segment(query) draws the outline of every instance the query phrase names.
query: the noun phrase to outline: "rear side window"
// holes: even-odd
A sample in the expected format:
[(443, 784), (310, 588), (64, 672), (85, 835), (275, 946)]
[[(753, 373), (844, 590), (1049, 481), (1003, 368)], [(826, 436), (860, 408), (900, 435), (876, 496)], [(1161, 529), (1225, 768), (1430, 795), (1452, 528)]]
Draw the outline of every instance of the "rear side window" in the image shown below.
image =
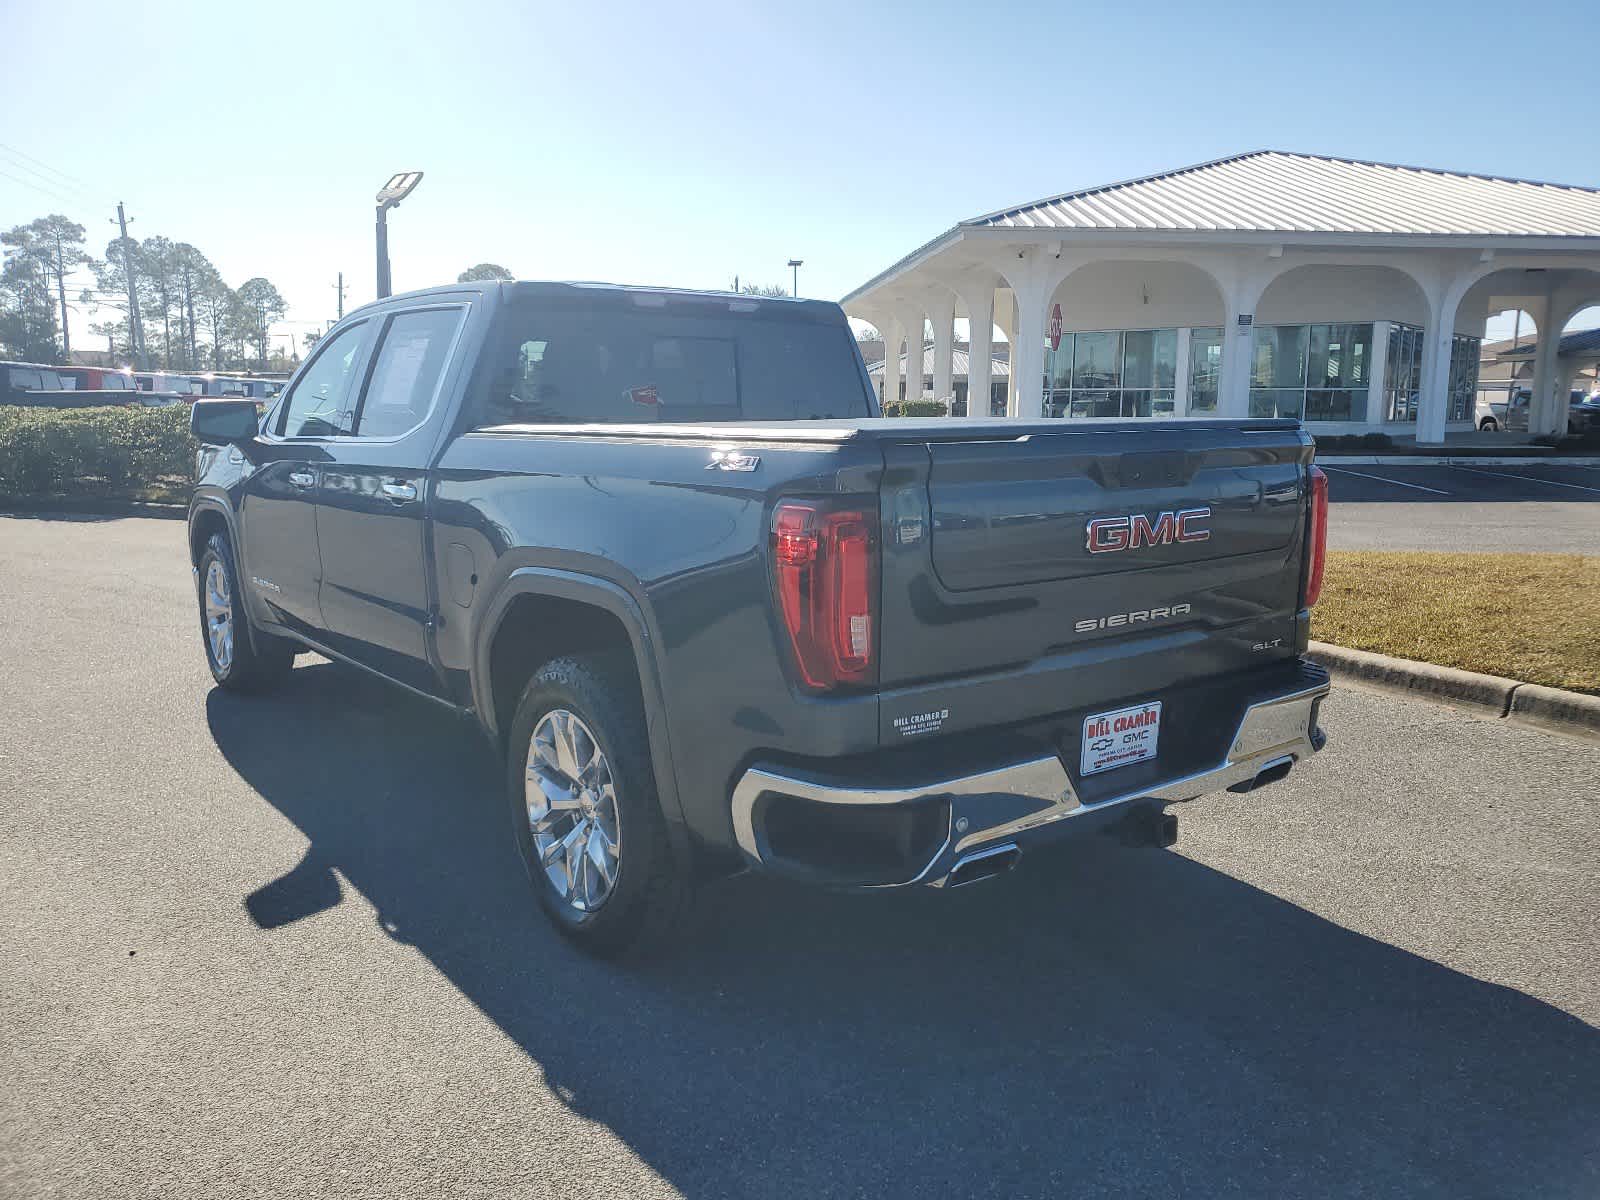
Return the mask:
[(461, 319), (462, 309), (454, 307), (403, 312), (390, 317), (377, 352), (358, 418), (357, 435), (367, 437), (397, 437), (417, 427), (428, 414)]
[(504, 319), (476, 405), (476, 427), (518, 423), (654, 423), (819, 419), (869, 416), (870, 405), (845, 327), (756, 314), (674, 315), (658, 311), (608, 308), (585, 309), (531, 305), (513, 307)]

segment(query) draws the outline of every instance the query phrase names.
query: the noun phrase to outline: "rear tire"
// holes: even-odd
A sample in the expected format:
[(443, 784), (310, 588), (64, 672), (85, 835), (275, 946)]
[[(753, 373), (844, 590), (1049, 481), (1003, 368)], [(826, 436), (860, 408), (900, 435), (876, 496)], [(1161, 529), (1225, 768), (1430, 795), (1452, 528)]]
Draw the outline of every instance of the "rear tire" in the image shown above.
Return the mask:
[(630, 663), (624, 656), (600, 655), (555, 659), (541, 667), (524, 689), (508, 734), (507, 789), (516, 846), (540, 905), (559, 931), (580, 949), (602, 957), (658, 952), (677, 933), (690, 901), (689, 876), (669, 840), (656, 788), (644, 712)]
[(1493, 418), (1484, 418), (1479, 425), (1480, 432), (1494, 432), (1498, 430), (1498, 426), (1497, 421)]
[(243, 692), (267, 690), (281, 682), (291, 671), (296, 650), (292, 643), (253, 629), (245, 610), (231, 543), (226, 533), (217, 533), (208, 538), (198, 566), (198, 603), (202, 641), (211, 675), (220, 687)]

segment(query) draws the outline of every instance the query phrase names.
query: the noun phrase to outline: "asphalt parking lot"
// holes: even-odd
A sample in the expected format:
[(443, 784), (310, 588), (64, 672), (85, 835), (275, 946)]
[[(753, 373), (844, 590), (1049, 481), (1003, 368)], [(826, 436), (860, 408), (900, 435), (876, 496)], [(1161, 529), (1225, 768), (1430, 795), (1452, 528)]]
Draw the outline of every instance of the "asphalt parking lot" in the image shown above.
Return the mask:
[(1600, 554), (1600, 461), (1593, 466), (1529, 465), (1396, 466), (1343, 463), (1335, 456), (1319, 461), (1330, 477), (1330, 544), (1334, 549), (1419, 550)]
[(213, 690), (203, 664), (178, 522), (0, 518), (0, 1030), (0, 1195), (11, 1197), (1092, 1195), (1199, 1196), (1592, 1197), (1600, 1193), (1600, 802), (1592, 746), (1439, 707), (1340, 689), (1325, 710), (1331, 746), (1274, 790), (1182, 808), (1179, 851), (1128, 850), (1097, 839), (957, 893), (843, 897), (736, 878), (702, 896), (700, 928), (673, 959), (632, 969), (589, 962), (567, 949), (534, 912), (495, 794), (497, 770), (472, 732), (346, 669), (306, 658), (280, 694), (247, 700)]

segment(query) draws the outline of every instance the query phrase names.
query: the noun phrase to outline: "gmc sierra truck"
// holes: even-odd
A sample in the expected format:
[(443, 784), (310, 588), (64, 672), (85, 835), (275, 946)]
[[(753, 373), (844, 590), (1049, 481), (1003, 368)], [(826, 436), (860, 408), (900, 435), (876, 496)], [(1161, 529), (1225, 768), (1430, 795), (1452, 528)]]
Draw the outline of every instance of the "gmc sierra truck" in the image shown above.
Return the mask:
[(1165, 846), (1176, 836), (1170, 804), (1274, 782), (1322, 746), (1318, 712), (1329, 678), (1303, 655), (1323, 568), (1327, 491), (1308, 437), (1294, 420), (1119, 421), (883, 419), (843, 311), (832, 303), (597, 285), (517, 282), (448, 287), (384, 299), (340, 320), (263, 416), (251, 400), (198, 400), (191, 421), (201, 447), (188, 527), (205, 654), (220, 687), (251, 690), (282, 680), (303, 650), (345, 661), (477, 722), (503, 759), (513, 838), (540, 904), (563, 932), (594, 952), (615, 952), (672, 931), (695, 881), (747, 867), (840, 888), (953, 887), (998, 874), (1045, 840), (1095, 829)]

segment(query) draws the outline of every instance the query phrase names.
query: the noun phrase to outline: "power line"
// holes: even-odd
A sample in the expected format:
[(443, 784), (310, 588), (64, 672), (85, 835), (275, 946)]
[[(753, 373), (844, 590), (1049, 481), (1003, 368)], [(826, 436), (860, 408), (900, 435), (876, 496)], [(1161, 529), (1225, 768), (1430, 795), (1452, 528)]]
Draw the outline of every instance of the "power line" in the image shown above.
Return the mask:
[[(12, 161), (0, 156), (0, 165), (15, 170), (19, 170), (32, 177), (45, 187), (59, 191), (64, 188), (69, 191), (87, 196), (87, 190), (70, 183), (66, 183), (20, 161)], [(0, 151), (1, 156), (5, 153)]]
[(0, 170), (0, 176), (47, 195), (55, 199), (69, 204), (81, 202), (58, 191), (51, 189), (27, 179)]
[(38, 159), (0, 141), (0, 150), (8, 152), (15, 157), (22, 159), (44, 169), (54, 175), (58, 176), (66, 182), (84, 187), (92, 186), (82, 179), (59, 170)]

